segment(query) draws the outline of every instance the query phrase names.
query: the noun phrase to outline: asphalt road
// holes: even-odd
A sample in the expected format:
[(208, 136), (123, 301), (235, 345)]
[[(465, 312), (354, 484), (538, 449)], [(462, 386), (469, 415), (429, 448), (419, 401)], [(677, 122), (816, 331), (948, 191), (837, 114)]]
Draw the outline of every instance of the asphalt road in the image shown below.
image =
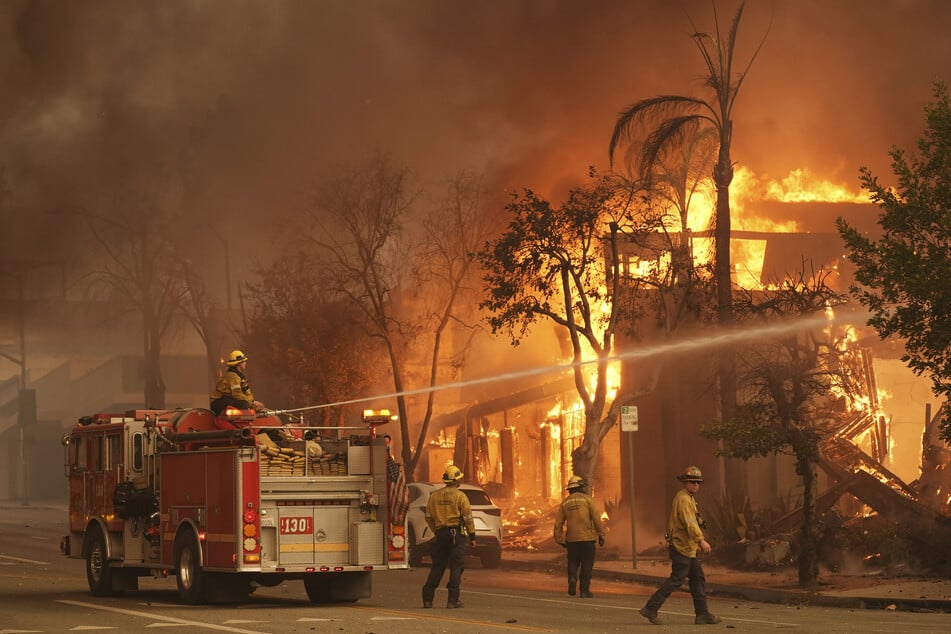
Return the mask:
[[(681, 631), (695, 628), (689, 595), (674, 595), (660, 612), (665, 626), (652, 626), (636, 613), (653, 587), (595, 580), (593, 600), (569, 597), (564, 590), (564, 578), (540, 572), (480, 568), (476, 560), (465, 573), (462, 595), (464, 609), (445, 609), (445, 590), (438, 591), (434, 609), (422, 609), (418, 593), (427, 573), (427, 568), (376, 574), (373, 598), (346, 605), (314, 605), (308, 602), (302, 582), (288, 582), (274, 588), (260, 588), (241, 605), (184, 606), (178, 603), (174, 579), (141, 579), (139, 591), (115, 598), (95, 598), (87, 590), (82, 561), (60, 556), (58, 546), (64, 520), (55, 509), (5, 507), (0, 509), (0, 634), (94, 630), (128, 632), (174, 627), (176, 631), (201, 631), (273, 633), (323, 631), (356, 632), (453, 632), (617, 632), (645, 628), (649, 631)], [(710, 609), (723, 618), (723, 624), (705, 627), (754, 632), (789, 630), (804, 632), (946, 632), (949, 623), (947, 614), (801, 607), (712, 599)]]

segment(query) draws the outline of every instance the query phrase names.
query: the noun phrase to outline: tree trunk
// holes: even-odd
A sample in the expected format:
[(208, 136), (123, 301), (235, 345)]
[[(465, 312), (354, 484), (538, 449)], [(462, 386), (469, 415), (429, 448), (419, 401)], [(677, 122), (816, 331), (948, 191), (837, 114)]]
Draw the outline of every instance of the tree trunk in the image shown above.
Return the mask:
[[(714, 171), (714, 178), (717, 188), (716, 215), (714, 236), (715, 240), (715, 273), (717, 292), (718, 321), (721, 329), (726, 330), (733, 326), (731, 247), (731, 226), (730, 187), (733, 177), (733, 170), (730, 155), (730, 145), (732, 133), (732, 123), (728, 121), (722, 125), (718, 161)], [(731, 344), (720, 347), (717, 358), (719, 383), (720, 417), (722, 421), (730, 421), (734, 416), (737, 390), (736, 381), (735, 352)], [(739, 501), (745, 500), (748, 494), (745, 462), (737, 459), (726, 459), (724, 463), (726, 491), (721, 492)]]
[(800, 587), (807, 588), (814, 587), (817, 581), (818, 573), (818, 552), (815, 523), (815, 490), (816, 478), (815, 461), (808, 459), (800, 459), (799, 466), (803, 482), (803, 522), (801, 532), (801, 545), (799, 559), (798, 577)]
[(214, 391), (220, 376), (221, 366), (221, 361), (219, 357), (219, 330), (217, 322), (218, 317), (213, 309), (208, 312), (208, 318), (204, 326), (204, 332), (202, 333), (206, 348), (206, 362), (208, 382), (208, 390), (210, 395)]
[(156, 319), (146, 319), (144, 326), (145, 337), (144, 348), (144, 389), (145, 407), (153, 409), (165, 409), (165, 399), (166, 386), (163, 379), (160, 361), (161, 357), (161, 335)]
[(585, 432), (582, 443), (572, 451), (572, 473), (581, 476), (591, 484), (596, 470), (600, 449), (600, 442), (598, 432), (600, 428), (600, 412), (596, 413), (586, 410)]

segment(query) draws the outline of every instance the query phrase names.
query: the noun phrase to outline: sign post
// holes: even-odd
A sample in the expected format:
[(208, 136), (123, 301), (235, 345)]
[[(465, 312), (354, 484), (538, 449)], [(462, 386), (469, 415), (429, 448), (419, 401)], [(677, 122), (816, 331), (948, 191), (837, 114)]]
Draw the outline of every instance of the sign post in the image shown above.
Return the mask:
[(627, 433), (629, 462), (628, 468), (629, 478), (630, 512), (631, 534), (632, 567), (637, 569), (636, 540), (635, 515), (635, 493), (634, 470), (634, 434), (638, 429), (638, 411), (636, 406), (621, 406), (621, 431)]

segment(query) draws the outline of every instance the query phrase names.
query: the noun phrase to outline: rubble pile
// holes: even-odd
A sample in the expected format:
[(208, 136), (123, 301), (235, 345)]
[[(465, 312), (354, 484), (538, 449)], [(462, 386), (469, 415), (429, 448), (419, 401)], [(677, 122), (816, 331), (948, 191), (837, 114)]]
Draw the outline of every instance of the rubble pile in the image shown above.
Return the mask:
[(557, 550), (553, 538), (553, 530), (554, 514), (557, 508), (547, 505), (543, 507), (534, 501), (530, 501), (520, 506), (511, 505), (503, 518), (503, 548), (530, 552), (538, 551)]

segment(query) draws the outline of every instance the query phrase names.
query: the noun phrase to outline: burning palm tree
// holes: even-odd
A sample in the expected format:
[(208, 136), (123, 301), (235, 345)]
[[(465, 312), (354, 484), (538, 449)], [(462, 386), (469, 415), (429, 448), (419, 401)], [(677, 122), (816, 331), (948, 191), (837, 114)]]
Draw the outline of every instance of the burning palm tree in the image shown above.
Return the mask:
[[(741, 2), (726, 38), (722, 36), (714, 3), (715, 33), (700, 32), (691, 22), (694, 32), (693, 39), (706, 65), (705, 85), (712, 92), (708, 99), (674, 95), (661, 95), (639, 101), (625, 108), (618, 117), (609, 145), (609, 154), (612, 166), (615, 152), (623, 141), (631, 139), (636, 131), (649, 129), (636, 160), (639, 171), (647, 178), (663, 152), (670, 147), (695, 138), (701, 129), (708, 128), (715, 130), (718, 137), (718, 156), (712, 173), (717, 193), (714, 235), (718, 317), (721, 327), (733, 323), (730, 248), (731, 222), (729, 193), (733, 175), (731, 152), (733, 125), (732, 117), (739, 91), (752, 64), (765, 41), (765, 35), (742, 72), (734, 73), (734, 59), (738, 30), (744, 7)], [(721, 418), (726, 421), (733, 416), (736, 393), (735, 363), (732, 349), (724, 347), (718, 358), (720, 385)]]

